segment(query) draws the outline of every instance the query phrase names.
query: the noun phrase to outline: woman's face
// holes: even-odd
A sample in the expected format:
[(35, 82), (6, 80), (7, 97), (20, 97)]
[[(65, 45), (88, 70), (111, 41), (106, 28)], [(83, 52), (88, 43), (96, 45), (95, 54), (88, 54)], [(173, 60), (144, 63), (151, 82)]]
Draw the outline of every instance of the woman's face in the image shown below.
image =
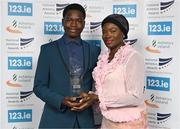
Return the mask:
[(111, 49), (111, 50), (119, 47), (124, 45), (123, 39), (124, 35), (117, 25), (116, 25), (112, 23), (106, 23), (103, 25), (102, 32), (102, 38), (104, 42), (107, 47), (107, 48)]

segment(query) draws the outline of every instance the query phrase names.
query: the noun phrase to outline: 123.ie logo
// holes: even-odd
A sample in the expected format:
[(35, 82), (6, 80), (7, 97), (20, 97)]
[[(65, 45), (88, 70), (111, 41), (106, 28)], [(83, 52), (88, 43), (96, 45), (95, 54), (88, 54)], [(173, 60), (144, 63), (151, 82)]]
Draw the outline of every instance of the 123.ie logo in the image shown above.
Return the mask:
[(8, 57), (8, 69), (11, 70), (31, 70), (32, 68), (32, 57)]
[(166, 21), (164, 22), (148, 22), (148, 35), (172, 35), (172, 21)]
[(11, 16), (32, 16), (33, 12), (33, 8), (32, 3), (24, 3), (12, 2), (8, 2), (8, 15)]
[(129, 17), (134, 18), (136, 17), (136, 4), (128, 4), (126, 5), (113, 5), (113, 13), (116, 14), (121, 14), (128, 18), (131, 18)]
[(44, 22), (44, 34), (53, 35), (62, 35), (64, 33), (64, 29), (63, 28), (62, 23), (58, 22)]
[(32, 110), (30, 109), (23, 109), (21, 110), (8, 110), (8, 123), (17, 122), (32, 122)]
[(170, 78), (164, 77), (159, 77), (147, 76), (146, 81), (146, 89), (154, 90), (165, 91), (170, 91)]

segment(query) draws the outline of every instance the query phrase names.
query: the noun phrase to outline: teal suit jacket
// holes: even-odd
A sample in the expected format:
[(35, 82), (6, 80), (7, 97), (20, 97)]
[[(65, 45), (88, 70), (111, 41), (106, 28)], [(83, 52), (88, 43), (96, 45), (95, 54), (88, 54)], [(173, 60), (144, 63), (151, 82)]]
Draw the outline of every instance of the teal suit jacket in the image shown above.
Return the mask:
[[(66, 106), (60, 107), (64, 97), (71, 95), (70, 77), (68, 67), (69, 69), (69, 63), (68, 54), (64, 43), (64, 39), (60, 37), (60, 39), (50, 43), (41, 46), (41, 49), (38, 61), (35, 77), (33, 90), (37, 97), (38, 97), (45, 102), (45, 104), (43, 112), (40, 123), (39, 128), (73, 128), (76, 120), (77, 119), (81, 128), (93, 128), (94, 126), (93, 112), (91, 107), (83, 111), (79, 112), (75, 112), (71, 111)], [(81, 83), (81, 91), (87, 92), (92, 90), (92, 82), (93, 84), (92, 73), (93, 69), (96, 65), (97, 59), (100, 52), (100, 48), (90, 44), (82, 40), (83, 47), (84, 61), (84, 70)]]

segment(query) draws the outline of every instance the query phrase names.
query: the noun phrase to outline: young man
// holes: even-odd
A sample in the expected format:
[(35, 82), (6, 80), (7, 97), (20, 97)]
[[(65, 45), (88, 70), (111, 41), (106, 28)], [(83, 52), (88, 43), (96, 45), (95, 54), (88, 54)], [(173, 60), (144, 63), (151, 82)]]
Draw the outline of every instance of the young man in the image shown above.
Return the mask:
[[(34, 83), (34, 91), (35, 95), (45, 102), (44, 110), (41, 119), (40, 123), (39, 128), (64, 128), (94, 128), (94, 124), (93, 113), (91, 106), (93, 102), (89, 96), (88, 100), (87, 94), (92, 88), (93, 79), (92, 78), (92, 69), (96, 66), (97, 58), (101, 50), (97, 47), (88, 43), (81, 39), (81, 33), (85, 25), (85, 20), (86, 14), (84, 9), (81, 5), (77, 4), (70, 4), (64, 9), (62, 23), (64, 27), (65, 32), (63, 36), (58, 40), (41, 46), (41, 50), (38, 61)], [(80, 101), (77, 99), (81, 99)]]

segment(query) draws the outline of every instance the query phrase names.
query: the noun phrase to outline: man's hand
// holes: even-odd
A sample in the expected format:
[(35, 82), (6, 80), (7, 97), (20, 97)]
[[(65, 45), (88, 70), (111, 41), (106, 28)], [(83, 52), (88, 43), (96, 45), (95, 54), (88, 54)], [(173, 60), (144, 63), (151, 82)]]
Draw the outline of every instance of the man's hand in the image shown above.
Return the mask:
[(70, 109), (73, 111), (80, 111), (84, 110), (89, 107), (93, 105), (94, 102), (98, 101), (98, 96), (94, 94), (90, 93), (92, 94), (89, 94), (84, 92), (80, 94), (81, 99), (82, 98), (79, 102), (79, 104), (78, 104), (72, 108)]
[(71, 108), (72, 108), (79, 105), (79, 102), (76, 102), (76, 98), (74, 97), (65, 97), (62, 103), (62, 104)]

